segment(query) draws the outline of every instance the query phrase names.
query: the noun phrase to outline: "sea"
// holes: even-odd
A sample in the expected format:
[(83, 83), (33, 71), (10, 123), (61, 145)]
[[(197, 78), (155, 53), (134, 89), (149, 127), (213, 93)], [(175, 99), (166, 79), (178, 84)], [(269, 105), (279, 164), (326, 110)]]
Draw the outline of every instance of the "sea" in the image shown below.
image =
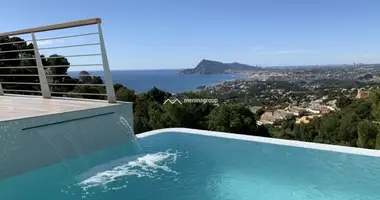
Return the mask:
[[(154, 87), (156, 87), (162, 90), (172, 93), (178, 93), (192, 91), (196, 91), (198, 86), (210, 86), (225, 81), (240, 79), (247, 76), (244, 74), (223, 74), (201, 75), (183, 75), (179, 74), (180, 69), (172, 69), (166, 70), (117, 70), (111, 71), (112, 77), (114, 83), (119, 83), (130, 89), (132, 89), (139, 93), (147, 92), (149, 90)], [(103, 71), (88, 71), (91, 75), (103, 77)], [(69, 75), (75, 76), (80, 72), (69, 72)]]

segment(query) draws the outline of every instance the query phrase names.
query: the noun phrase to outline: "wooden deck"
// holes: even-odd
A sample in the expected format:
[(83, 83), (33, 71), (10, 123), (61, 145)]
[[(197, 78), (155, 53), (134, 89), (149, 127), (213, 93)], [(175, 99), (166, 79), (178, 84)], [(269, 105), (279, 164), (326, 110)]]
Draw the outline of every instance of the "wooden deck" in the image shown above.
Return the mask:
[(0, 95), (0, 121), (4, 121), (25, 118), (56, 114), (67, 112), (83, 110), (110, 106), (117, 105), (117, 104), (101, 100), (80, 99), (70, 98), (62, 98), (58, 97), (50, 99), (45, 99), (40, 96), (21, 95), (17, 95), (5, 94), (4, 96)]

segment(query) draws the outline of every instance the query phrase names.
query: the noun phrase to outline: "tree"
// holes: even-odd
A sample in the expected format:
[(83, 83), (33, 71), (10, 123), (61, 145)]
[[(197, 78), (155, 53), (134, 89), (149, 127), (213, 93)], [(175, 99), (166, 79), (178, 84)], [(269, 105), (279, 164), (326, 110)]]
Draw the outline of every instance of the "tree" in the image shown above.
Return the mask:
[(254, 135), (256, 132), (257, 127), (256, 123), (255, 116), (249, 109), (244, 106), (240, 104), (223, 104), (216, 108), (210, 113), (209, 118), (209, 122), (208, 127), (210, 130), (235, 133)]
[[(166, 104), (163, 106), (164, 114), (165, 121), (167, 122), (169, 127), (181, 127), (201, 129), (207, 129), (208, 124), (207, 123), (208, 120), (207, 117), (213, 109), (214, 109), (215, 105), (208, 103), (184, 103), (182, 104), (177, 103), (173, 104)], [(199, 98), (202, 97), (191, 93), (189, 94), (185, 94), (183, 98)]]
[(125, 87), (121, 84), (118, 83), (114, 84), (114, 91), (116, 91), (121, 88), (123, 88)]
[(341, 144), (345, 144), (351, 146), (356, 146), (357, 138), (357, 129), (358, 123), (360, 119), (354, 113), (351, 113), (344, 115), (341, 120), (339, 129), (338, 134), (338, 140), (339, 140)]
[(338, 139), (337, 138), (337, 133), (339, 129), (340, 123), (339, 115), (336, 113), (332, 113), (322, 118), (318, 129), (315, 130), (318, 130), (318, 140), (321, 142), (333, 144), (336, 144)]
[[(106, 97), (102, 95), (96, 95), (99, 94), (105, 94), (103, 88), (94, 86), (78, 85), (74, 87), (74, 89), (66, 96), (77, 98), (97, 99), (106, 99)], [(79, 94), (74, 94), (77, 93)]]
[[(29, 76), (12, 76), (0, 77), (0, 82), (16, 82), (39, 83), (38, 73), (37, 71), (35, 59), (26, 59), (24, 60), (13, 60), (0, 62), (0, 74), (16, 74), (31, 75)], [(76, 83), (75, 79), (71, 78), (66, 74), (70, 64), (66, 58), (56, 54), (54, 54), (48, 57), (41, 55), (41, 59), (49, 83)], [(33, 49), (33, 45), (18, 37), (4, 37), (0, 39), (0, 43), (8, 43), (0, 46), (0, 51), (23, 50), (26, 51), (4, 53), (0, 54), (0, 59), (27, 58), (34, 58), (35, 56)], [(27, 84), (3, 84), (4, 89), (36, 91), (40, 91), (41, 89), (39, 84), (25, 85)], [(75, 86), (69, 85), (51, 85), (50, 90), (54, 92), (67, 92), (73, 90)], [(13, 92), (20, 94), (31, 94), (35, 95), (41, 93), (19, 92)], [(8, 67), (11, 66), (14, 68), (1, 68), (4, 67)], [(10, 42), (21, 42), (16, 44)], [(61, 94), (53, 94), (57, 96)]]
[(348, 98), (344, 96), (339, 98), (338, 98), (336, 103), (337, 107), (342, 109), (343, 108), (344, 108), (352, 103), (352, 99)]
[(355, 114), (361, 119), (368, 119), (371, 115), (371, 110), (372, 105), (370, 101), (364, 101), (358, 100), (360, 101), (357, 101), (355, 106), (354, 109)]
[(281, 125), (281, 129), (286, 130), (293, 131), (294, 128), (295, 120), (287, 120), (283, 121)]
[(378, 130), (378, 133), (376, 138), (376, 142), (375, 149), (380, 149), (380, 130)]
[(372, 104), (372, 116), (374, 120), (380, 122), (380, 89), (373, 89), (372, 91), (371, 89), (370, 97)]
[(259, 117), (263, 114), (265, 113), (265, 109), (261, 108), (256, 111), (256, 115)]
[[(14, 60), (0, 61), (0, 74), (25, 74), (31, 76), (4, 76), (0, 77), (0, 82), (3, 82), (2, 86), (5, 89), (19, 90), (40, 91), (40, 86), (37, 84), (33, 84), (28, 85), (24, 84), (5, 84), (4, 82), (19, 82), (38, 83), (38, 77), (37, 68), (30, 67), (31, 66), (36, 66), (35, 59), (26, 59), (24, 60)], [(33, 45), (25, 43), (26, 41), (18, 37), (0, 37), (0, 43), (8, 43), (0, 45), (0, 51), (24, 50), (33, 49)], [(0, 59), (30, 58), (34, 58), (34, 51), (24, 51), (20, 52), (16, 52), (0, 53)], [(25, 94), (32, 94), (37, 95), (40, 93), (20, 92), (14, 92), (12, 93)], [(12, 43), (10, 42), (21, 42), (19, 43)], [(29, 66), (29, 67), (24, 69), (25, 66)], [(11, 66), (13, 68), (8, 68)]]
[(366, 148), (371, 148), (371, 149), (375, 148), (376, 144), (376, 138), (378, 134), (378, 127), (373, 123), (367, 120), (363, 121), (358, 124), (358, 140), (357, 144), (359, 147)]
[(315, 128), (313, 124), (311, 123), (307, 124), (297, 124), (294, 128), (294, 135), (295, 139), (303, 141), (307, 141), (310, 142), (314, 141), (318, 133)]
[[(41, 54), (43, 65), (47, 67), (45, 67), (45, 74), (47, 75), (47, 79), (49, 83), (62, 84), (62, 83), (67, 84), (77, 84), (79, 79), (75, 79), (69, 76), (68, 76), (67, 72), (69, 68), (70, 64), (70, 63), (66, 58), (61, 55), (55, 54), (54, 54), (47, 57)], [(71, 91), (75, 88), (75, 85), (51, 85), (50, 88), (51, 92), (56, 92), (65, 93)], [(58, 96), (62, 96), (62, 94), (53, 94)]]
[[(61, 55), (55, 54), (53, 54), (46, 58), (46, 59), (48, 66), (56, 66), (54, 67), (49, 68), (52, 73), (52, 74), (59, 75), (67, 75), (67, 72), (69, 68), (70, 63), (69, 62), (66, 58)], [(59, 76), (58, 78), (60, 78)]]
[(149, 101), (142, 96), (137, 96), (137, 98), (134, 107), (134, 130), (135, 134), (136, 134), (152, 130), (150, 126), (149, 125)]
[(269, 132), (268, 128), (267, 128), (263, 125), (259, 125), (257, 128), (257, 130), (255, 134), (256, 136), (267, 137), (271, 137), (270, 133)]
[(103, 79), (99, 76), (92, 76), (92, 81), (91, 79), (90, 84), (104, 84)]
[(158, 102), (159, 104), (163, 104), (165, 100), (169, 98), (171, 95), (170, 93), (166, 92), (155, 87), (151, 88), (146, 94), (147, 98), (152, 101)]
[(168, 124), (168, 121), (165, 119), (163, 110), (162, 105), (156, 102), (150, 102), (148, 106), (148, 113), (149, 117), (148, 124), (150, 128), (150, 129), (155, 130), (153, 129), (158, 129), (170, 127)]
[(122, 87), (117, 90), (116, 89), (116, 94), (117, 100), (122, 101), (130, 102), (134, 102), (136, 99), (136, 95), (134, 90), (131, 90), (127, 88), (123, 87)]
[(79, 78), (81, 82), (82, 83), (90, 83), (92, 80), (92, 76), (91, 78), (90, 73), (84, 70), (82, 70), (82, 72), (81, 70), (79, 74)]

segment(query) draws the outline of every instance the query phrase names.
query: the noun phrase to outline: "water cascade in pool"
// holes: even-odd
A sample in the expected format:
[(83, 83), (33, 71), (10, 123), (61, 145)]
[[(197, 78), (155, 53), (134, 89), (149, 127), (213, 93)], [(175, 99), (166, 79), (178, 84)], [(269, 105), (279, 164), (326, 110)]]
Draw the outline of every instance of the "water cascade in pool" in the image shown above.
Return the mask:
[(159, 152), (151, 154), (139, 155), (131, 157), (127, 157), (109, 162), (109, 163), (97, 166), (89, 170), (89, 171), (78, 176), (78, 183), (68, 187), (67, 190), (62, 190), (69, 195), (72, 188), (78, 192), (73, 195), (81, 194), (82, 198), (94, 196), (106, 192), (119, 190), (129, 186), (128, 178), (141, 178), (160, 179), (161, 176), (166, 173), (175, 175), (179, 173), (170, 168), (170, 165), (176, 163), (178, 152), (169, 150), (164, 152)]
[[(121, 158), (93, 167), (84, 173), (77, 176), (77, 183), (69, 186), (68, 188), (62, 190), (63, 193), (70, 194), (77, 196), (79, 191), (82, 198), (90, 197), (96, 195), (100, 192), (114, 191), (128, 187), (128, 177), (138, 177), (159, 178), (157, 174), (160, 172), (175, 174), (179, 173), (170, 168), (169, 165), (175, 163), (177, 159), (178, 152), (170, 150), (146, 154), (142, 152), (132, 128), (127, 121), (121, 115), (120, 122), (129, 134), (130, 140), (137, 151), (134, 155)], [(74, 190), (77, 192), (70, 192)]]
[[(123, 116), (118, 116), (114, 119), (117, 126), (108, 128), (110, 132), (117, 128), (122, 130), (128, 137), (128, 141), (102, 150), (89, 153), (82, 153), (81, 146), (77, 145), (75, 140), (70, 138), (66, 138), (77, 152), (81, 152), (76, 157), (69, 159), (64, 159), (59, 163), (50, 165), (7, 178), (0, 181), (0, 199), (14, 199), (23, 200), (31, 199), (48, 200), (53, 199), (57, 200), (98, 199), (109, 199), (103, 196), (130, 187), (134, 187), (136, 181), (140, 179), (149, 179), (156, 180), (163, 178), (164, 174), (175, 175), (179, 173), (171, 168), (176, 162), (179, 155), (177, 151), (168, 149), (146, 152), (140, 145), (133, 131), (133, 128)], [(52, 141), (47, 137), (43, 140), (49, 140), (50, 145), (56, 145), (56, 140)], [(28, 192), (19, 192), (20, 188), (28, 188)], [(62, 157), (57, 150), (56, 156)], [(93, 138), (89, 138), (90, 143)]]
[(126, 119), (122, 116), (121, 115), (118, 124), (124, 130), (134, 147), (134, 149), (138, 151), (141, 150), (136, 137), (133, 129)]

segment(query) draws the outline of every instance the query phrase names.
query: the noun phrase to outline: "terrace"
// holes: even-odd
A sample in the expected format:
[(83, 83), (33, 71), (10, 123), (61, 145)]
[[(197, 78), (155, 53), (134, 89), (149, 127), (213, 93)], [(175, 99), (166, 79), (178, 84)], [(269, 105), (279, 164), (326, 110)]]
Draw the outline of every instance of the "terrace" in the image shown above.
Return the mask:
[[(0, 168), (0, 180), (9, 177), (52, 164), (77, 156), (79, 152), (74, 148), (70, 147), (74, 141), (76, 146), (81, 147), (81, 152), (91, 152), (130, 140), (126, 132), (132, 132), (132, 128), (128, 127), (124, 130), (125, 126), (132, 124), (132, 104), (125, 102), (117, 102), (110, 72), (100, 18), (90, 19), (9, 32), (0, 34), (0, 39), (6, 42), (0, 43), (0, 148), (2, 164)], [(72, 80), (71, 75), (66, 72), (69, 68), (88, 67), (101, 67), (103, 83), (64, 82), (64, 80)], [(99, 63), (87, 63), (71, 64), (64, 59), (68, 58), (72, 59), (91, 57), (91, 61), (98, 59)], [(103, 88), (104, 93), (88, 92), (74, 92), (77, 87), (89, 87)], [(65, 45), (57, 45), (45, 47), (38, 47), (41, 42), (61, 40), (65, 39)], [(67, 56), (56, 55), (52, 57), (42, 57), (43, 52), (59, 51), (66, 50)], [(90, 49), (93, 53), (81, 53), (81, 48), (95, 47), (99, 49)], [(107, 124), (114, 127), (112, 133), (104, 134), (107, 130)], [(95, 41), (84, 43), (82, 38), (92, 37)], [(98, 98), (98, 100), (83, 99), (82, 96), (90, 96)], [(121, 121), (123, 127), (113, 124), (114, 120)], [(51, 36), (39, 38), (37, 34), (45, 34)], [(27, 163), (28, 158), (41, 158)], [(88, 143), (84, 138), (91, 138), (92, 144)], [(91, 124), (98, 120), (103, 123)], [(29, 36), (30, 40), (20, 40)], [(50, 135), (62, 131), (60, 135)], [(13, 36), (20, 36), (20, 38), (10, 38)], [(61, 32), (65, 31), (72, 34), (65, 34)], [(56, 157), (57, 152), (63, 155)], [(70, 54), (70, 52), (78, 52), (78, 54)], [(70, 45), (70, 39), (75, 41)], [(69, 92), (67, 88), (75, 89)], [(86, 78), (91, 77), (85, 74)]]

